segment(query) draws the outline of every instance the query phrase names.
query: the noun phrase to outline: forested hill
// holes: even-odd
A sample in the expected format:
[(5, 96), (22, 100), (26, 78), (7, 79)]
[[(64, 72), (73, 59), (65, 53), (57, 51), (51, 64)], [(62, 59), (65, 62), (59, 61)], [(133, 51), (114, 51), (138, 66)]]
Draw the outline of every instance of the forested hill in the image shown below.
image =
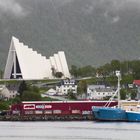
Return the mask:
[(69, 66), (73, 64), (80, 66), (88, 65), (97, 66), (101, 65), (114, 59), (126, 60), (139, 59), (140, 55), (140, 0), (4, 0), (0, 0), (0, 68), (4, 68), (12, 35), (17, 37), (27, 45), (33, 48), (44, 55), (48, 57), (59, 50), (65, 51)]

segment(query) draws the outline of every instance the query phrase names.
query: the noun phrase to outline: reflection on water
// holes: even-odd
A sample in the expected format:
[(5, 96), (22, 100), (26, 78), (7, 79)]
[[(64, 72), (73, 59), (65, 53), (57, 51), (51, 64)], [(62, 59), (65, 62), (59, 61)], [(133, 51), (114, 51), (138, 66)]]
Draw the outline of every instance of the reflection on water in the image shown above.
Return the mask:
[(0, 140), (139, 140), (140, 138), (140, 123), (127, 123), (117, 122), (119, 123), (112, 122), (108, 123), (88, 121), (60, 122), (49, 122), (45, 121), (47, 122), (0, 122)]

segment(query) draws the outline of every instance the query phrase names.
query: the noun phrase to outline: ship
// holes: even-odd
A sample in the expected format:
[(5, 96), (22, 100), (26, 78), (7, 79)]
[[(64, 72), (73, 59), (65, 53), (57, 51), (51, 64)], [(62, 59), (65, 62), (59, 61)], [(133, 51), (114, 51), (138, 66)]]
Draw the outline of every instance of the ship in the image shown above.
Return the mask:
[(130, 111), (126, 111), (127, 121), (130, 122), (140, 122), (140, 112)]
[[(113, 95), (105, 106), (101, 107), (92, 106), (92, 112), (95, 119), (95, 120), (102, 121), (127, 121), (127, 117), (126, 112), (125, 110), (121, 109), (120, 104), (120, 84), (121, 76), (120, 71), (116, 71), (116, 75), (118, 78), (118, 87), (114, 95)], [(109, 107), (110, 102), (112, 101), (114, 97), (118, 92), (118, 103), (117, 107)]]
[(121, 109), (122, 108), (118, 108), (104, 107), (94, 107), (92, 108), (93, 114), (95, 119), (101, 121), (126, 121), (127, 117), (126, 115), (126, 111)]
[(136, 110), (132, 111), (134, 110), (126, 111), (127, 118), (127, 121), (132, 122), (140, 122), (140, 105), (137, 105), (137, 106)]

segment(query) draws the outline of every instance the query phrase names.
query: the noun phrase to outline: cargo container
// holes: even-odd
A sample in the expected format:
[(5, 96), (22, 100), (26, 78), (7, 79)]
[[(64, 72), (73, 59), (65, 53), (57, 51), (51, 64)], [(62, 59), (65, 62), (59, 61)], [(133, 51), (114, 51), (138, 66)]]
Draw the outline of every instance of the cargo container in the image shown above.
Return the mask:
[[(37, 115), (45, 115), (43, 116), (50, 115), (64, 115), (62, 116), (69, 115), (91, 115), (92, 113), (91, 109), (93, 105), (94, 106), (103, 106), (108, 102), (106, 101), (23, 101), (23, 102), (19, 104), (15, 104), (11, 106), (11, 114), (14, 115), (18, 113), (20, 116)], [(116, 106), (117, 104), (117, 102), (116, 101), (112, 101), (110, 104), (110, 106)]]

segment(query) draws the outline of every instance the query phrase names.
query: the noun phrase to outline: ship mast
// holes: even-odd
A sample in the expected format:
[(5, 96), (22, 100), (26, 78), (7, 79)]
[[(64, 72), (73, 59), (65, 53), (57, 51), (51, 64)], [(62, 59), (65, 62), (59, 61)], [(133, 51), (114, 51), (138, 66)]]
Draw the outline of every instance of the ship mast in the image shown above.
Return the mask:
[(120, 71), (116, 71), (116, 75), (118, 78), (118, 90), (117, 88), (118, 94), (118, 108), (120, 108), (120, 84), (121, 76)]

